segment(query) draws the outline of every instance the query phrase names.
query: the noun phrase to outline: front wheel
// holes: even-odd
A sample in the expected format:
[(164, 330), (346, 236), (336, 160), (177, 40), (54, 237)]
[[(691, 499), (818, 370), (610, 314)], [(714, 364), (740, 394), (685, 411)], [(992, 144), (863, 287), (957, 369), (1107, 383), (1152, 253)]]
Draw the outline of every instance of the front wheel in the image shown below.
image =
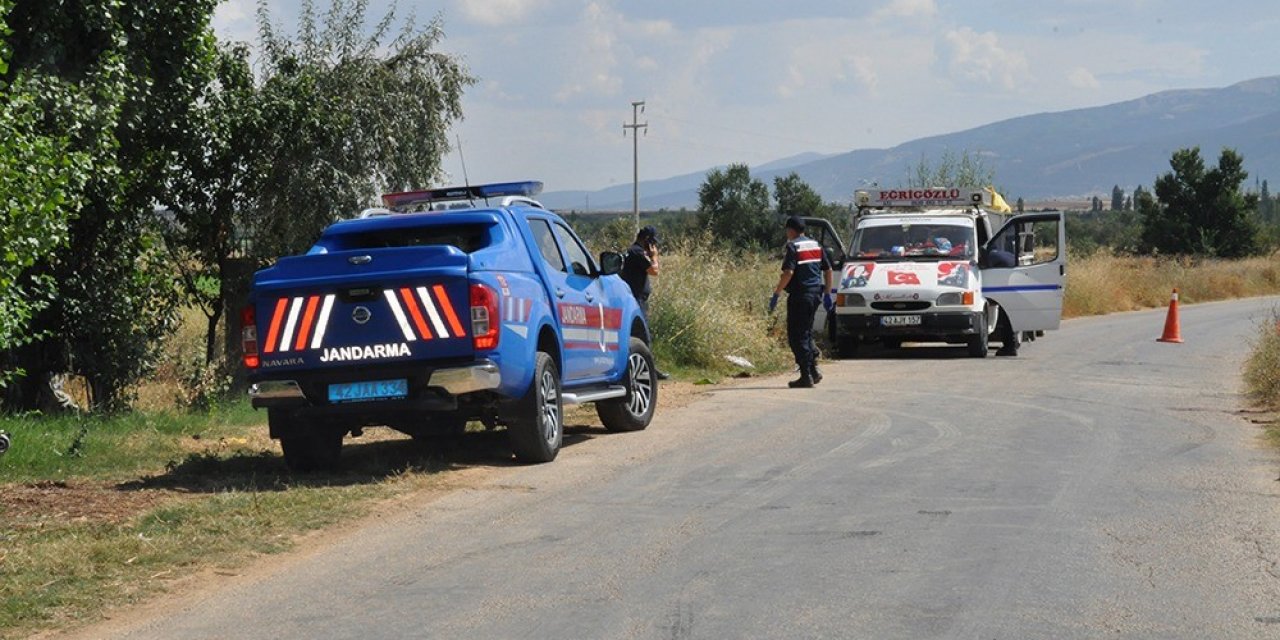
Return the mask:
[(535, 359), (534, 375), (530, 387), (523, 397), (516, 401), (508, 428), (509, 443), (516, 458), (525, 463), (546, 463), (555, 459), (561, 447), (563, 439), (563, 407), (558, 369), (551, 356), (543, 352), (537, 352)]
[(629, 432), (643, 430), (649, 425), (655, 412), (658, 393), (658, 384), (652, 352), (642, 340), (632, 337), (629, 344), (629, 352), (624, 382), (628, 393), (621, 398), (596, 402), (597, 413), (606, 429), (613, 432)]

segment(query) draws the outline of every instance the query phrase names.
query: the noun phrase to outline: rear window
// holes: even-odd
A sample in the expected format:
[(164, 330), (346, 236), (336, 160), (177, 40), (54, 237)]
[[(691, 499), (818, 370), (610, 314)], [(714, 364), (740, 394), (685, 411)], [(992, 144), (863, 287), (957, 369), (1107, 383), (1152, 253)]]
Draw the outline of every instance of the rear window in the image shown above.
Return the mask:
[(489, 224), (472, 224), (438, 225), (382, 230), (360, 233), (344, 234), (336, 240), (342, 250), (353, 250), (448, 245), (457, 247), (467, 254), (489, 246), (491, 241)]

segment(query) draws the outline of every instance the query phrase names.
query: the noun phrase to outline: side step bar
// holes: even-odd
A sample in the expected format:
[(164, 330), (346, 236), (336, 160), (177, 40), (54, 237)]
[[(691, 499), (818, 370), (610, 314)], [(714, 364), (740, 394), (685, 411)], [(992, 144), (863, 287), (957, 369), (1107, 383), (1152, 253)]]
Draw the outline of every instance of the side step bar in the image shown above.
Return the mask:
[(627, 392), (626, 388), (621, 386), (611, 386), (603, 389), (595, 389), (583, 390), (575, 392), (562, 392), (561, 396), (563, 404), (568, 405), (575, 405), (588, 403), (617, 398), (625, 397)]

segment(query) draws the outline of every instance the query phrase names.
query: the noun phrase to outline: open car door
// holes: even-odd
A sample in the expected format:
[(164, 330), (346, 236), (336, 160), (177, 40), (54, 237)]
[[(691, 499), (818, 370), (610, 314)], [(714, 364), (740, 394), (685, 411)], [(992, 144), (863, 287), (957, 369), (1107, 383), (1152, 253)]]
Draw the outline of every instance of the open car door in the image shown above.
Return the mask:
[[(811, 217), (802, 218), (806, 226), (806, 235), (819, 243), (832, 267), (833, 271), (832, 280), (833, 284), (838, 284), (840, 277), (840, 270), (846, 258), (846, 250), (835, 229), (831, 222), (823, 218)], [(814, 328), (815, 335), (826, 330), (827, 311), (820, 305), (815, 315)]]
[(1008, 317), (1014, 332), (1052, 330), (1060, 326), (1065, 286), (1066, 242), (1064, 218), (1062, 212), (1046, 212), (1014, 216), (1003, 225), (983, 250), (980, 263), (984, 297), (997, 303)]

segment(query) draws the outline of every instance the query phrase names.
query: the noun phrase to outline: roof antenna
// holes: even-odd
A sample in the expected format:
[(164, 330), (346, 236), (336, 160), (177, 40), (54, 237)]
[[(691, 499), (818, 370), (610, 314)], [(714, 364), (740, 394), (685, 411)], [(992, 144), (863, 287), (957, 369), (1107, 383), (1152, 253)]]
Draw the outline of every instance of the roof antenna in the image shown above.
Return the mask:
[[(463, 147), (459, 135), (455, 133), (455, 138), (464, 175), (464, 184), (467, 194), (469, 203), (474, 206), (474, 196), (470, 186), (469, 179), (465, 162), (465, 156), (463, 152)], [(487, 207), (489, 205), (487, 196), (485, 199)]]

